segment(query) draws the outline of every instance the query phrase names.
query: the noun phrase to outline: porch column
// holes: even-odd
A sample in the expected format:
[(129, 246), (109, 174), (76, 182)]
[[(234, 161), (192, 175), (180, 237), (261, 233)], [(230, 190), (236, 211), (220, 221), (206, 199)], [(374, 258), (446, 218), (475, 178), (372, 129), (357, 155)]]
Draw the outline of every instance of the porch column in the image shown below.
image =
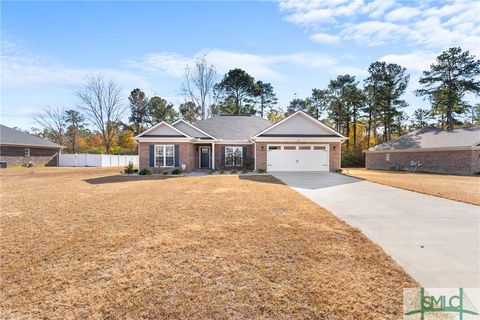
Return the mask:
[(215, 169), (215, 144), (216, 143), (212, 142), (212, 169)]

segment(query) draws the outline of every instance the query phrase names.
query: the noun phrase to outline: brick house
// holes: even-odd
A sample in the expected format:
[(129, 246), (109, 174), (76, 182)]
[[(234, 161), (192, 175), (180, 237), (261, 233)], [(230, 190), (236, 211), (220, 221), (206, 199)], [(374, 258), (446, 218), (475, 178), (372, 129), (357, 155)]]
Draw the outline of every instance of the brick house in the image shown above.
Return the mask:
[(163, 121), (135, 137), (139, 145), (139, 165), (141, 169), (146, 168), (158, 173), (179, 168), (185, 171), (191, 171), (199, 169), (224, 169), (245, 168), (257, 171), (334, 171), (340, 167), (341, 144), (346, 138), (334, 130), (303, 112), (299, 111), (275, 124), (254, 115), (217, 116), (191, 124), (182, 119), (170, 124)]
[(41, 138), (1, 125), (0, 126), (0, 161), (6, 163), (7, 166), (19, 166), (31, 164), (37, 166), (39, 165), (54, 166), (58, 165), (58, 155), (63, 147), (63, 146), (57, 144)]
[(460, 128), (449, 131), (436, 128), (425, 128), (405, 135), (397, 139), (379, 145), (369, 149), (366, 153), (366, 168), (371, 169), (400, 170), (413, 170), (427, 172), (456, 174), (463, 175), (472, 175), (480, 173), (480, 126), (468, 128)]

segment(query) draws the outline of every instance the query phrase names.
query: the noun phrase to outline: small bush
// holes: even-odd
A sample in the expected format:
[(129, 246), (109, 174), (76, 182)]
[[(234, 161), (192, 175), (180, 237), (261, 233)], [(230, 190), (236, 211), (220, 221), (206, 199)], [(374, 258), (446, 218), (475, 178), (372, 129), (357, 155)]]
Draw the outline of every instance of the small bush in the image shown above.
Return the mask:
[(365, 165), (365, 161), (364, 154), (361, 152), (356, 152), (349, 150), (342, 152), (341, 166), (345, 168), (352, 167), (364, 167)]
[(138, 169), (134, 169), (134, 173), (138, 173), (140, 171)]
[(224, 174), (224, 170), (222, 168), (219, 172), (220, 174)]
[(177, 168), (173, 170), (172, 169), (172, 174), (175, 175), (179, 175), (181, 172), (181, 170)]
[(209, 175), (213, 174), (214, 171), (212, 170), (208, 170), (207, 174)]
[(260, 173), (264, 173), (267, 171), (264, 169), (258, 169), (257, 172)]
[(139, 171), (139, 175), (152, 175), (152, 172), (148, 169), (143, 169)]
[(163, 171), (163, 175), (168, 175), (168, 172), (167, 171)]
[(27, 162), (29, 163), (25, 163), (21, 166), (24, 167), (30, 168), (28, 167), (34, 167), (34, 166), (33, 162)]
[(237, 174), (237, 171), (236, 170), (232, 170), (231, 173), (232, 174)]
[(241, 172), (243, 173), (241, 174), (245, 174), (249, 171), (245, 168), (244, 169), (243, 168)]
[(337, 169), (336, 170), (337, 173), (342, 173), (343, 171), (343, 169), (341, 168), (339, 168)]
[(132, 162), (128, 162), (130, 163), (125, 167), (124, 172), (126, 174), (133, 174), (134, 172), (134, 166)]

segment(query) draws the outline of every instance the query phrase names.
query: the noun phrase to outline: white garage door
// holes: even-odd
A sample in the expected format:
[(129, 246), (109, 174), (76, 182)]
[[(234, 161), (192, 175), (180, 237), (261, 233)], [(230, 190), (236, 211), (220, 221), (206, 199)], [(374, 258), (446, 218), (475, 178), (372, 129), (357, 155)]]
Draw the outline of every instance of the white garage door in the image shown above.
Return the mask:
[(328, 145), (267, 145), (267, 171), (329, 171), (329, 152)]

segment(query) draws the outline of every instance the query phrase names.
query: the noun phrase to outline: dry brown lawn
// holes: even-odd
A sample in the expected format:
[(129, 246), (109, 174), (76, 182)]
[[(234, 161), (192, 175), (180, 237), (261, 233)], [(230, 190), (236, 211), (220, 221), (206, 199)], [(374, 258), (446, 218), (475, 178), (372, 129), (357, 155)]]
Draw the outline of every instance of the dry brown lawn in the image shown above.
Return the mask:
[(7, 169), (1, 171), (1, 221), (0, 318), (99, 319), (323, 319), (399, 319), (402, 312), (402, 288), (419, 286), (409, 275), (361, 233), (271, 177), (240, 178), (236, 176), (215, 176), (176, 178), (154, 177), (120, 177), (117, 170), (74, 168), (43, 168), (37, 169)]
[(397, 172), (378, 170), (369, 170), (361, 168), (346, 168), (343, 173), (356, 177), (377, 183), (422, 193), (432, 195), (476, 205), (480, 205), (480, 177), (476, 176), (464, 176), (422, 173), (402, 172)]

